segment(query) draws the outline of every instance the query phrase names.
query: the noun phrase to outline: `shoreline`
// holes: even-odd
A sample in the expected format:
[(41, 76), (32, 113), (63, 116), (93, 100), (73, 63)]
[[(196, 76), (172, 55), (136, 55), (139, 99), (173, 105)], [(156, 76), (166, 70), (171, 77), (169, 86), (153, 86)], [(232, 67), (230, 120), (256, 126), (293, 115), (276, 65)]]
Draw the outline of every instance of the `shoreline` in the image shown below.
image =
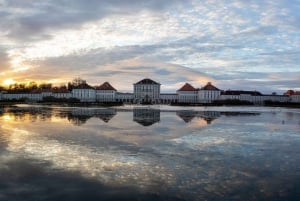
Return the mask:
[(193, 105), (175, 105), (159, 104), (151, 105), (129, 104), (114, 104), (92, 103), (78, 103), (74, 104), (66, 103), (36, 103), (32, 102), (28, 103), (20, 102), (0, 102), (0, 108), (13, 107), (47, 107), (70, 108), (89, 108), (91, 109), (110, 108), (122, 110), (145, 109), (154, 109), (164, 111), (180, 111), (184, 110), (199, 111), (260, 111), (265, 109), (269, 110), (294, 109), (300, 111), (300, 104), (288, 106), (286, 105)]

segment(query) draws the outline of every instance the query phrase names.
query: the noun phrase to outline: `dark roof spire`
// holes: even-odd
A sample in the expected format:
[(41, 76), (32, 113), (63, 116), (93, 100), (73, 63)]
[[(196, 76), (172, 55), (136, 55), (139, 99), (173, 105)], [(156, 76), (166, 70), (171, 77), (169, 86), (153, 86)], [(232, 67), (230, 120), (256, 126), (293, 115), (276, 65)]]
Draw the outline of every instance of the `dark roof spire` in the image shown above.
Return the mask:
[(208, 82), (205, 86), (200, 89), (203, 90), (211, 90), (214, 91), (212, 90), (219, 91), (220, 91), (218, 88), (211, 84), (211, 82)]
[(153, 84), (160, 85), (160, 84), (148, 78), (146, 78), (142, 80), (134, 84)]

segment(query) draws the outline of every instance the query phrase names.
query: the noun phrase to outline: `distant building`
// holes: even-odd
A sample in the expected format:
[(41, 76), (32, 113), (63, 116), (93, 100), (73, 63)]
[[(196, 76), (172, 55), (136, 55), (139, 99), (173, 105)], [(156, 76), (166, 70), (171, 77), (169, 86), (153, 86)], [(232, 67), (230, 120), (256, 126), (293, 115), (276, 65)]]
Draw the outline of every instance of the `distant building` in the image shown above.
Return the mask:
[(285, 95), (264, 95), (262, 96), (263, 100), (263, 101), (267, 101), (278, 102), (290, 102), (290, 97)]
[(300, 91), (296, 91), (295, 93), (290, 96), (291, 100), (291, 102), (298, 103), (300, 103)]
[(234, 90), (228, 90), (221, 92), (220, 99), (221, 100), (236, 100), (247, 101), (255, 103), (261, 103), (264, 101), (260, 92), (256, 91), (252, 91)]
[(261, 92), (255, 91), (251, 91), (233, 90), (228, 90), (221, 93), (220, 100), (236, 100), (247, 101), (256, 104), (262, 104), (266, 101), (279, 102), (289, 102), (290, 100), (290, 98), (288, 96), (284, 95), (275, 95), (269, 94), (271, 95), (263, 94), (259, 93)]
[(94, 88), (89, 85), (85, 83), (83, 83), (79, 85), (74, 87), (72, 90), (72, 97), (75, 98), (79, 99), (82, 102), (95, 102), (96, 100), (96, 93)]
[(194, 87), (190, 84), (186, 83), (174, 93), (160, 93), (160, 88), (161, 84), (154, 81), (148, 78), (146, 78), (134, 84), (133, 85), (134, 89), (133, 93), (126, 93), (118, 92), (109, 82), (105, 82), (99, 86), (93, 87), (89, 85), (84, 81), (77, 84), (71, 88), (63, 87), (55, 87), (51, 89), (34, 89), (29, 91), (19, 90), (0, 91), (0, 100), (18, 100), (33, 101), (33, 102), (45, 100), (45, 98), (49, 98), (53, 97), (57, 99), (66, 99), (75, 98), (83, 102), (119, 102), (126, 103), (149, 104), (170, 104), (174, 103), (193, 104), (208, 104), (218, 100), (234, 100), (247, 101), (254, 104), (264, 104), (265, 101), (280, 102), (289, 102), (300, 103), (300, 91), (289, 90), (282, 95), (277, 95), (276, 93), (268, 94), (263, 94), (257, 91), (231, 90), (222, 91), (209, 82), (206, 85), (199, 89)]
[(61, 99), (68, 99), (72, 97), (72, 93), (66, 88), (53, 88), (52, 91), (51, 97), (52, 95), (54, 98)]
[(107, 82), (104, 82), (102, 85), (98, 86), (95, 87), (96, 93), (96, 101), (99, 102), (115, 102), (116, 100), (116, 91), (118, 91)]
[(295, 91), (293, 90), (288, 90), (283, 94), (289, 96), (294, 95)]
[(127, 93), (117, 92), (116, 95), (116, 100), (117, 102), (128, 103), (132, 103), (133, 101), (133, 97), (134, 97), (133, 93)]
[(161, 94), (160, 95), (160, 103), (162, 104), (166, 104), (177, 103), (178, 101), (178, 94), (176, 93), (163, 93)]
[(290, 97), (290, 101), (296, 103), (300, 103), (300, 91), (289, 90), (283, 94)]
[(177, 90), (178, 98), (178, 102), (181, 103), (195, 103), (199, 102), (197, 100), (198, 90), (191, 85), (192, 84), (186, 83), (181, 87), (181, 88)]
[(146, 78), (134, 84), (134, 103), (145, 103), (156, 104), (160, 103), (160, 84), (148, 78)]
[(198, 102), (201, 103), (212, 103), (214, 101), (219, 99), (221, 94), (221, 90), (220, 90), (209, 82), (206, 85), (199, 90), (198, 91)]

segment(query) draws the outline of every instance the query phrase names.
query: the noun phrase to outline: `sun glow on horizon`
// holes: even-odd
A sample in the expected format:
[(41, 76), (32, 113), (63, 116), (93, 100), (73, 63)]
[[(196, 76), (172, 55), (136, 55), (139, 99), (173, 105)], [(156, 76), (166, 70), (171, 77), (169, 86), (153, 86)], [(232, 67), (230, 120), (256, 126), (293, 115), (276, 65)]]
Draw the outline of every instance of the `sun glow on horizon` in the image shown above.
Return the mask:
[(9, 79), (5, 79), (3, 82), (4, 85), (8, 86), (12, 84), (17, 83), (11, 78), (7, 78)]

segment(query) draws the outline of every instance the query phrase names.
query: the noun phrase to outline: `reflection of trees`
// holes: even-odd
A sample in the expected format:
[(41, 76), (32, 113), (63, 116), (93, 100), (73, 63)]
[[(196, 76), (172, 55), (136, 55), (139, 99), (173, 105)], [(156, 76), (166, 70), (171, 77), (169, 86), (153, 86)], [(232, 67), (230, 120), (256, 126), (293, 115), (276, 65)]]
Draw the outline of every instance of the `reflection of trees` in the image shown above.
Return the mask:
[(51, 118), (52, 114), (52, 110), (38, 107), (23, 107), (25, 108), (19, 107), (14, 107), (12, 108), (8, 108), (6, 111), (7, 114), (13, 116), (13, 120), (16, 121), (27, 121), (36, 122), (37, 120), (42, 121), (49, 121)]
[(155, 123), (160, 121), (160, 110), (150, 109), (133, 109), (133, 121), (134, 121), (144, 126), (149, 126)]
[(77, 108), (70, 110), (66, 110), (54, 108), (34, 107), (12, 107), (4, 109), (0, 108), (0, 116), (6, 115), (10, 116), (11, 119), (15, 121), (29, 121), (33, 122), (40, 121), (51, 121), (51, 117), (57, 117), (61, 119), (68, 119), (72, 124), (80, 126), (86, 123), (89, 119), (93, 117), (97, 117), (106, 123), (108, 123), (117, 113), (116, 109), (109, 108), (107, 109), (99, 109), (81, 108)]
[(69, 111), (57, 111), (59, 112), (54, 112), (52, 115), (58, 118), (63, 119), (67, 119), (69, 114)]
[(71, 112), (68, 116), (68, 119), (73, 125), (80, 126), (86, 123), (88, 119), (92, 118), (90, 117), (92, 116), (77, 115), (73, 115)]

